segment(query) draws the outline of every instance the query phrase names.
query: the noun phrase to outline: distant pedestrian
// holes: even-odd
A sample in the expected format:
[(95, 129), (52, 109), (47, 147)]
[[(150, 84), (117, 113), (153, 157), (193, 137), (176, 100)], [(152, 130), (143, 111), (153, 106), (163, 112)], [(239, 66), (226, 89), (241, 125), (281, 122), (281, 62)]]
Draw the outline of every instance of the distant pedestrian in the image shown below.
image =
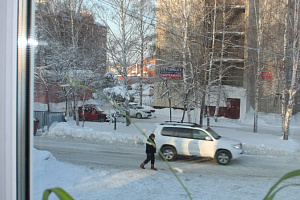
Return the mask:
[(145, 169), (145, 164), (147, 164), (150, 160), (151, 162), (151, 170), (158, 170), (154, 167), (155, 159), (156, 148), (155, 143), (155, 135), (153, 134), (151, 134), (148, 139), (146, 143), (146, 151), (147, 157), (144, 162), (141, 163), (140, 167), (143, 169)]

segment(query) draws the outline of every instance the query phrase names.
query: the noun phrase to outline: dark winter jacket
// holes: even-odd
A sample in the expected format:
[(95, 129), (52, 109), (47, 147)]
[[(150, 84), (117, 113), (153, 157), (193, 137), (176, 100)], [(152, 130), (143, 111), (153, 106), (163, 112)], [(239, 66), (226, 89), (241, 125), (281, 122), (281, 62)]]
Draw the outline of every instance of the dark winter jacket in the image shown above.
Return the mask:
[[(146, 146), (146, 153), (148, 154), (152, 154), (156, 153), (156, 149), (150, 141), (150, 137), (147, 141)], [(153, 143), (155, 144), (154, 140)]]

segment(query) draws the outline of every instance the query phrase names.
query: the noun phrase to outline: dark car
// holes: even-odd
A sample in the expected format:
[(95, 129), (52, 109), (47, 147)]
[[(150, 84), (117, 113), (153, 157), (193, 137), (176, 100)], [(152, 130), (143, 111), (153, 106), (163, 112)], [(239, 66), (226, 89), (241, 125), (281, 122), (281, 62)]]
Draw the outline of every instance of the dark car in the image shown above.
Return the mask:
[[(84, 120), (82, 119), (89, 121), (98, 121), (103, 122), (107, 121), (107, 116), (106, 114), (99, 106), (95, 105), (84, 105), (84, 109), (83, 110), (83, 106), (78, 107), (79, 120)], [(84, 113), (84, 118), (83, 116)]]

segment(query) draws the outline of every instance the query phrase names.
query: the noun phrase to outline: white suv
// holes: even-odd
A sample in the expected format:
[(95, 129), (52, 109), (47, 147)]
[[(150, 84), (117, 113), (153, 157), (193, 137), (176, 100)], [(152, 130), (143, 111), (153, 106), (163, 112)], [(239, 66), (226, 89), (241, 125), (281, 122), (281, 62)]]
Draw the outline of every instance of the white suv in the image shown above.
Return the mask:
[(243, 152), (242, 143), (239, 141), (223, 137), (217, 134), (214, 130), (209, 127), (200, 126), (196, 124), (186, 123), (171, 122), (161, 123), (162, 124), (157, 125), (153, 133), (156, 135), (155, 141), (158, 149), (160, 149), (162, 153), (168, 161), (172, 161), (176, 159), (178, 155), (193, 156), (208, 157), (215, 158), (218, 163), (222, 165), (225, 165), (229, 163), (231, 159), (239, 158)]

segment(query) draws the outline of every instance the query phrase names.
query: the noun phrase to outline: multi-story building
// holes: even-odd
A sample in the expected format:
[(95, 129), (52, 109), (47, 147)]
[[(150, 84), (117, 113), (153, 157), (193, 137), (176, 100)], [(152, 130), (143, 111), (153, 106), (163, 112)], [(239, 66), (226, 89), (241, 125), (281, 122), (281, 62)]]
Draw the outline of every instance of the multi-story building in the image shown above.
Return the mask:
[(201, 107), (201, 100), (210, 110), (210, 115), (214, 114), (215, 106), (219, 104), (219, 116), (225, 116), (231, 118), (244, 118), (248, 110), (254, 107), (255, 87), (259, 88), (258, 98), (259, 112), (281, 113), (281, 105), (279, 97), (281, 91), (279, 73), (282, 58), (283, 46), (283, 38), (284, 14), (281, 10), (282, 4), (265, 5), (255, 2), (240, 0), (195, 0), (192, 5), (186, 1), (172, 0), (157, 0), (157, 32), (156, 36), (157, 48), (156, 73), (158, 77), (155, 84), (154, 101), (154, 107), (169, 107), (169, 106), (182, 108), (190, 106), (190, 108)]

